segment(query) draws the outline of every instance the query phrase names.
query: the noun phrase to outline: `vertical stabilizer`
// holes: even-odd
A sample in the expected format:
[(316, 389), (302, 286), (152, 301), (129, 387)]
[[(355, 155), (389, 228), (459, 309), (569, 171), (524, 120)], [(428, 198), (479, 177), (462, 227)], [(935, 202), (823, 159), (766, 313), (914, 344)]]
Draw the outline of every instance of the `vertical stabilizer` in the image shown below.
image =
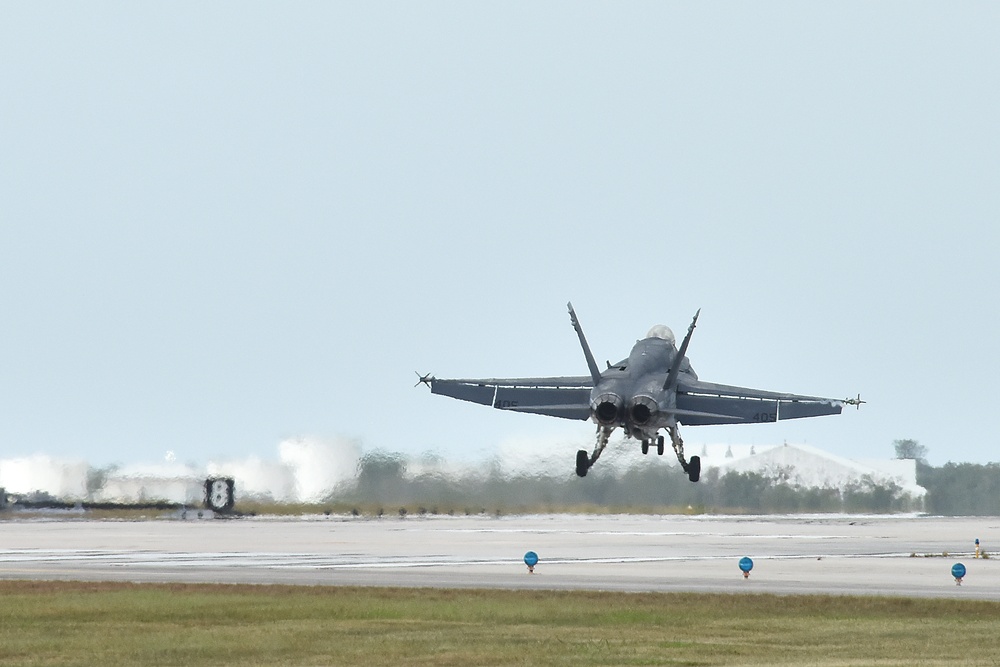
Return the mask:
[(676, 355), (670, 371), (664, 384), (664, 390), (674, 390), (677, 384), (679, 372), (688, 347), (700, 313), (700, 308), (696, 313), (679, 350)]
[(572, 324), (578, 336), (585, 355), (588, 366), (595, 385), (599, 382), (601, 378), (600, 371), (595, 360), (578, 319), (571, 303), (567, 304)]

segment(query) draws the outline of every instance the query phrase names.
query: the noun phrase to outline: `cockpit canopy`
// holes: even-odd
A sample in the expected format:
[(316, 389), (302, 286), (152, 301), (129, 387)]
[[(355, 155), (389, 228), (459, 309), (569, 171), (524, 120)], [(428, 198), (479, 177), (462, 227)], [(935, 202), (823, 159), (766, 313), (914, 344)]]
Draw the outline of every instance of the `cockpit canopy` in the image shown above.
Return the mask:
[(662, 324), (653, 326), (646, 335), (646, 338), (658, 338), (667, 341), (672, 346), (676, 345), (674, 334), (670, 328)]

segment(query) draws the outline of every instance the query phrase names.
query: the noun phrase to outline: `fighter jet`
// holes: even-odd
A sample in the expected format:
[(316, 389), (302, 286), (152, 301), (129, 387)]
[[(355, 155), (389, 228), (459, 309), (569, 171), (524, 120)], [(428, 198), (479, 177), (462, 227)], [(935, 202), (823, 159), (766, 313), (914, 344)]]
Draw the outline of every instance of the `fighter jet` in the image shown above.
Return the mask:
[(654, 445), (658, 455), (663, 455), (665, 440), (660, 431), (665, 430), (678, 461), (692, 483), (700, 479), (700, 457), (686, 457), (678, 426), (774, 422), (781, 420), (840, 414), (845, 404), (860, 407), (861, 399), (834, 399), (775, 392), (712, 383), (699, 380), (686, 355), (700, 312), (696, 313), (678, 350), (672, 330), (663, 325), (654, 326), (643, 339), (637, 341), (627, 358), (600, 371), (573, 307), (568, 303), (569, 315), (580, 342), (590, 372), (589, 376), (545, 377), (528, 378), (442, 379), (418, 373), (418, 384), (426, 384), (433, 393), (511, 411), (532, 413), (576, 420), (591, 420), (597, 424), (597, 442), (594, 451), (578, 450), (575, 473), (583, 478), (601, 455), (614, 431), (621, 427), (626, 438), (640, 440), (643, 455)]

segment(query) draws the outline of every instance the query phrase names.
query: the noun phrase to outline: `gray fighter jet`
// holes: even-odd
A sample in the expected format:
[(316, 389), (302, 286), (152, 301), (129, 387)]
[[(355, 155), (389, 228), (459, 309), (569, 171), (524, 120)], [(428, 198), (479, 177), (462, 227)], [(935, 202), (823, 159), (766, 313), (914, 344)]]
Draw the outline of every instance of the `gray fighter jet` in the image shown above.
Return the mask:
[(665, 429), (680, 464), (693, 483), (701, 477), (699, 456), (686, 457), (678, 424), (703, 425), (774, 422), (781, 420), (839, 414), (845, 404), (861, 407), (861, 398), (841, 400), (767, 391), (700, 381), (685, 355), (700, 313), (696, 313), (681, 346), (677, 350), (673, 333), (664, 325), (653, 326), (645, 338), (636, 342), (628, 358), (600, 371), (571, 303), (568, 307), (572, 324), (579, 338), (590, 372), (589, 376), (496, 379), (438, 379), (429, 374), (421, 376), (417, 384), (427, 384), (433, 393), (512, 411), (532, 413), (577, 420), (593, 420), (597, 425), (597, 444), (592, 454), (583, 449), (577, 452), (576, 473), (583, 478), (603, 452), (614, 430), (621, 426), (626, 437), (640, 440), (643, 455), (654, 445), (658, 454), (664, 454), (664, 436), (658, 433)]

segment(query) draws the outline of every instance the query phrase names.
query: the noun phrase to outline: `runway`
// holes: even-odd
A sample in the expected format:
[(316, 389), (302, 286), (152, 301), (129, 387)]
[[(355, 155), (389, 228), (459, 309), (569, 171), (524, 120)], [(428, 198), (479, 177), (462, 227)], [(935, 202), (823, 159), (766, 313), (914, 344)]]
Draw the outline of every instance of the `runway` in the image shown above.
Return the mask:
[[(224, 520), (93, 521), (56, 519), (0, 521), (0, 579), (444, 587), (523, 589), (809, 594), (814, 593), (1000, 599), (1000, 558), (973, 559), (974, 541), (978, 537), (987, 553), (1000, 543), (1000, 518), (953, 518), (906, 516), (643, 516), (541, 515), (533, 516), (436, 516), (374, 519), (319, 516), (288, 520), (262, 517)], [(959, 587), (949, 572), (955, 562), (962, 562), (969, 571)], [(534, 574), (529, 574), (522, 558), (531, 549), (541, 557)], [(747, 580), (737, 567), (742, 556), (752, 557), (755, 567)]]

